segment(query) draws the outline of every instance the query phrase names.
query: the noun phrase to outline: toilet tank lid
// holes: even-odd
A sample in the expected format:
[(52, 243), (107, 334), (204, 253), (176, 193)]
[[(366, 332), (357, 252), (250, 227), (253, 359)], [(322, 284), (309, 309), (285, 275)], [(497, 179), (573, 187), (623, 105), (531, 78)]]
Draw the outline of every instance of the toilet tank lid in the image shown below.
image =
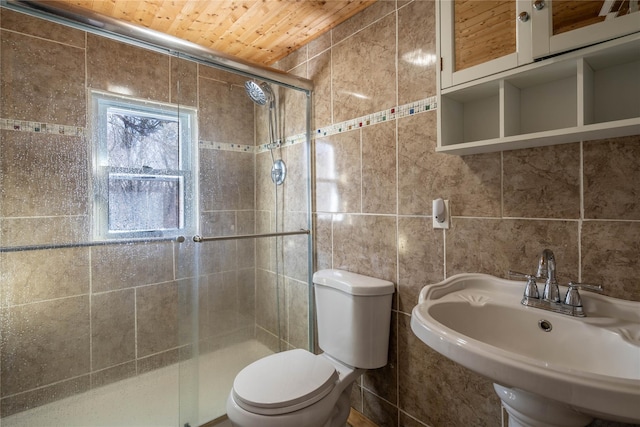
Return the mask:
[(313, 276), (313, 281), (316, 285), (320, 285), (334, 288), (346, 293), (353, 295), (365, 296), (384, 295), (393, 294), (394, 290), (394, 285), (392, 282), (347, 271), (332, 269), (326, 269), (315, 272)]

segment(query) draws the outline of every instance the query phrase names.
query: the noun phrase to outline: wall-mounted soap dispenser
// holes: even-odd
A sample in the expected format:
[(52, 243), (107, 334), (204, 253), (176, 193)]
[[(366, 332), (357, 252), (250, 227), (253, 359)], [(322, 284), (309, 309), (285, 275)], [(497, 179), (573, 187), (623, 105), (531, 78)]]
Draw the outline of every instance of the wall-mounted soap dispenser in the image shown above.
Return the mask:
[(444, 200), (440, 198), (433, 200), (432, 213), (433, 229), (449, 229), (450, 220), (449, 207), (449, 200)]

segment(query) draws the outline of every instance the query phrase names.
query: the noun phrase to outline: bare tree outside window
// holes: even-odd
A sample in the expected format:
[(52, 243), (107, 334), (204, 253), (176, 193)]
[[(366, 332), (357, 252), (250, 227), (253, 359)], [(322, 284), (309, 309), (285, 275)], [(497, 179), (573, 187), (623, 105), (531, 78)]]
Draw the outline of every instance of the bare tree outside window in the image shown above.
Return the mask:
[(116, 110), (108, 113), (108, 147), (109, 165), (113, 167), (138, 168), (146, 167), (156, 169), (179, 169), (179, 154), (178, 123), (177, 119), (161, 119), (131, 115), (126, 115)]

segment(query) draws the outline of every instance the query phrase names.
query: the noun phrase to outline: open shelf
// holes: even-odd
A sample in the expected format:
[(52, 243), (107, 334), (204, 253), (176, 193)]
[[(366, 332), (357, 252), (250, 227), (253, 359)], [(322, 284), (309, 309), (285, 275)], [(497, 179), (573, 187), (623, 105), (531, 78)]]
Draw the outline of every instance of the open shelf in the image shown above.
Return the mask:
[(454, 87), (441, 90), (439, 106), (440, 131), (437, 151), (458, 154), (498, 151), (587, 140), (640, 134), (640, 33), (628, 36), (483, 78)]
[(498, 82), (490, 82), (484, 85), (476, 86), (453, 93), (449, 96), (442, 96), (439, 106), (442, 110), (442, 115), (448, 119), (442, 122), (441, 130), (443, 139), (453, 144), (496, 138), (500, 137), (500, 103)]
[(598, 123), (604, 123), (609, 121), (640, 117), (640, 60), (597, 70), (590, 69), (588, 63), (584, 66), (590, 74), (589, 81), (590, 85), (584, 88), (592, 99), (589, 112), (585, 117), (585, 124)]

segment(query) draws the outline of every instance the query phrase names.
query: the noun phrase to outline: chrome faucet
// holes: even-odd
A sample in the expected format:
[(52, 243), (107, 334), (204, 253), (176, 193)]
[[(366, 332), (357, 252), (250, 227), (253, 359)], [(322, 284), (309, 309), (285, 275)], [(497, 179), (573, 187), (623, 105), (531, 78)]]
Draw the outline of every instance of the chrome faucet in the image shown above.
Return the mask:
[(542, 298), (545, 301), (556, 303), (560, 303), (560, 293), (556, 275), (556, 264), (555, 257), (552, 251), (548, 249), (544, 249), (539, 258), (538, 263), (538, 268), (536, 276), (539, 279), (546, 278)]
[(544, 249), (542, 253), (540, 254), (538, 262), (538, 267), (536, 275), (537, 278), (547, 277), (549, 273), (549, 260), (551, 259), (553, 263), (552, 271), (555, 276), (555, 259), (554, 255), (552, 251), (548, 249)]
[[(603, 291), (603, 286), (569, 282), (567, 292), (564, 301), (561, 300), (559, 287), (556, 275), (556, 262), (555, 257), (552, 251), (548, 249), (544, 249), (540, 255), (538, 261), (538, 268), (536, 274), (532, 275), (509, 271), (509, 275), (527, 279), (527, 282), (521, 304), (528, 306), (573, 316), (581, 317), (585, 317), (581, 299), (578, 289), (582, 289), (599, 292)], [(545, 279), (545, 285), (541, 298), (539, 295), (536, 280)]]

